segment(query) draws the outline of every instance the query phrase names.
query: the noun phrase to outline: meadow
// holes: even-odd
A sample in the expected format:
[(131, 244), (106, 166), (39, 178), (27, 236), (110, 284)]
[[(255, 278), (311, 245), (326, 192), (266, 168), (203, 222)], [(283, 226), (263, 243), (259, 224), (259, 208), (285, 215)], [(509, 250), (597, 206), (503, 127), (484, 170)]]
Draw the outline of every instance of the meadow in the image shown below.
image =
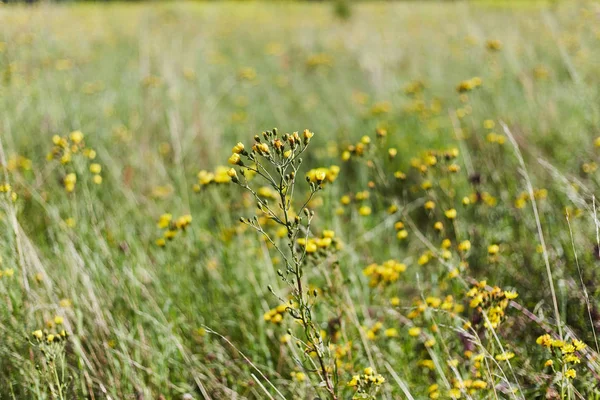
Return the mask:
[(600, 233), (596, 197), (600, 145), (600, 3), (591, 1), (540, 2), (266, 3), (147, 3), (0, 5), (0, 399), (600, 399), (599, 289)]

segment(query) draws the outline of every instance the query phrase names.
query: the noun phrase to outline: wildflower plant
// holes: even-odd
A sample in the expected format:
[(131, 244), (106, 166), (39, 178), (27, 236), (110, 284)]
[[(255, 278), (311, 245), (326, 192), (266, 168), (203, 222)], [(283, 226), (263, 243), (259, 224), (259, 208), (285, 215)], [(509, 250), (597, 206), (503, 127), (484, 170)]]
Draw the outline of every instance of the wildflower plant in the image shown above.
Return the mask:
[(64, 136), (54, 135), (52, 139), (53, 145), (51, 150), (47, 155), (47, 160), (50, 161), (54, 160), (59, 162), (63, 166), (64, 175), (62, 178), (62, 183), (66, 192), (70, 193), (75, 190), (78, 177), (78, 173), (81, 174), (79, 164), (85, 165), (90, 164), (87, 168), (93, 176), (92, 181), (97, 185), (102, 184), (102, 165), (91, 161), (95, 159), (97, 154), (93, 148), (86, 146), (84, 134), (80, 131), (74, 131)]
[(67, 398), (67, 392), (69, 383), (69, 379), (66, 364), (66, 346), (68, 339), (67, 331), (63, 330), (57, 333), (50, 332), (45, 329), (43, 330), (36, 330), (31, 333), (30, 344), (34, 350), (38, 350), (41, 356), (41, 361), (35, 366), (40, 376), (40, 381), (44, 383), (52, 398), (62, 400)]
[(366, 367), (364, 370), (362, 375), (354, 375), (347, 385), (356, 389), (356, 392), (352, 399), (375, 399), (381, 385), (385, 382), (385, 378), (381, 375), (375, 373), (372, 367)]
[(560, 383), (561, 390), (564, 390), (566, 380), (574, 380), (577, 376), (576, 366), (581, 363), (581, 359), (585, 352), (587, 345), (578, 339), (573, 339), (570, 343), (564, 340), (555, 339), (548, 333), (538, 337), (536, 341), (538, 345), (549, 350), (552, 355), (544, 362), (544, 368), (552, 372)]
[[(340, 169), (334, 168), (320, 168), (311, 170), (305, 177), (309, 190), (307, 198), (296, 208), (294, 199), (303, 154), (307, 149), (314, 134), (309, 131), (280, 134), (276, 129), (254, 136), (254, 142), (248, 150), (243, 143), (236, 144), (228, 161), (233, 167), (227, 172), (233, 182), (251, 193), (256, 201), (258, 210), (271, 221), (285, 229), (285, 246), (264, 229), (258, 216), (247, 218), (239, 218), (241, 222), (254, 229), (266, 239), (280, 255), (284, 263), (284, 268), (277, 271), (278, 275), (290, 290), (289, 300), (285, 300), (269, 285), (269, 290), (284, 304), (265, 314), (265, 320), (278, 323), (283, 320), (283, 312), (287, 312), (302, 328), (302, 336), (296, 338), (299, 345), (304, 349), (305, 359), (303, 363), (304, 370), (317, 375), (319, 382), (319, 387), (323, 387), (331, 399), (337, 399), (336, 390), (337, 379), (335, 367), (313, 311), (317, 296), (317, 290), (309, 288), (305, 277), (308, 269), (315, 264), (319, 257), (326, 256), (333, 248), (333, 231), (327, 231), (320, 237), (315, 237), (311, 232), (311, 226), (315, 213), (307, 207), (315, 194), (321, 190), (326, 182), (334, 182)], [(276, 194), (268, 198), (260, 194), (265, 191), (263, 184)], [(251, 183), (248, 175), (255, 177)]]

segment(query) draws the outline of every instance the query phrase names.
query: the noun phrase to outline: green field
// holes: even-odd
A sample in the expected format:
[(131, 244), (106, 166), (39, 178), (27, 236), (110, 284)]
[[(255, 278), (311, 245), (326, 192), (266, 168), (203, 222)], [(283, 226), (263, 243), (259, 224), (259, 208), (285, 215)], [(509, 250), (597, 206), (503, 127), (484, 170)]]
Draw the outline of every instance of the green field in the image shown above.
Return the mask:
[(599, 223), (596, 214), (600, 133), (600, 3), (591, 1), (537, 2), (239, 3), (40, 4), (33, 7), (0, 5), (0, 399), (600, 399), (600, 351), (595, 329), (600, 328)]

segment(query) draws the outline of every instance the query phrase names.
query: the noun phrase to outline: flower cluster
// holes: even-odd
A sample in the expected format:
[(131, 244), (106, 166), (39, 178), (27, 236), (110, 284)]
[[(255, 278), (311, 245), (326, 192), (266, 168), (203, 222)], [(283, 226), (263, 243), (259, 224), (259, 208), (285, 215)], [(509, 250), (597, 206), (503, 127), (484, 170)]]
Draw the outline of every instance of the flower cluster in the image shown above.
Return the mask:
[(423, 314), (428, 308), (442, 310), (454, 314), (458, 314), (464, 311), (464, 306), (460, 303), (456, 302), (452, 295), (447, 295), (444, 299), (433, 296), (429, 296), (424, 299), (416, 298), (413, 302), (413, 308), (407, 316), (410, 319), (415, 319)]
[[(65, 167), (73, 164), (78, 159), (84, 160), (81, 162), (88, 162), (96, 158), (96, 150), (85, 146), (84, 135), (81, 131), (75, 131), (65, 136), (54, 135), (52, 139), (54, 145), (51, 151), (47, 156), (47, 160), (57, 160)], [(71, 171), (66, 173), (62, 179), (63, 186), (68, 193), (73, 192), (77, 182), (77, 173), (75, 169), (71, 169)], [(98, 185), (102, 183), (102, 178), (101, 174), (102, 168), (100, 164), (96, 163), (89, 163), (89, 170), (93, 175), (93, 182)]]
[(468, 393), (469, 397), (475, 395), (478, 391), (486, 389), (488, 387), (488, 383), (480, 379), (468, 379), (460, 380), (455, 378), (452, 381), (453, 388), (449, 390), (448, 394), (451, 399), (457, 399), (461, 397), (461, 393), (464, 392)]
[(14, 192), (12, 186), (7, 183), (3, 183), (5, 184), (0, 184), (0, 193), (5, 193), (13, 202), (17, 200), (18, 196), (16, 192)]
[(462, 93), (471, 91), (481, 86), (482, 84), (482, 79), (479, 77), (475, 77), (470, 79), (466, 80), (460, 82), (456, 89), (459, 93)]
[(335, 238), (335, 232), (331, 230), (323, 230), (321, 237), (299, 238), (296, 243), (302, 248), (309, 254), (319, 254), (320, 249), (323, 254), (329, 253), (327, 252), (332, 249), (337, 250), (341, 248), (341, 242)]
[(357, 394), (361, 395), (363, 396), (359, 398), (375, 398), (375, 395), (379, 389), (380, 386), (385, 383), (385, 379), (381, 374), (376, 374), (373, 368), (367, 366), (364, 370), (362, 375), (354, 375), (351, 380), (347, 384), (347, 386), (355, 388)]
[(47, 344), (56, 343), (60, 343), (68, 338), (68, 334), (64, 329), (57, 333), (50, 332), (46, 329), (42, 330), (36, 330), (32, 332), (32, 338), (38, 343), (49, 343)]
[(370, 278), (369, 285), (373, 287), (381, 285), (385, 286), (398, 280), (401, 274), (407, 269), (406, 265), (395, 260), (391, 259), (381, 264), (372, 263), (362, 270), (365, 276)]
[(266, 312), (263, 316), (264, 321), (273, 323), (274, 324), (279, 324), (282, 322), (287, 310), (290, 306), (290, 304), (284, 303)]
[(353, 145), (350, 145), (342, 152), (341, 157), (343, 161), (347, 161), (352, 157), (360, 157), (364, 155), (368, 151), (371, 146), (371, 138), (366, 135), (361, 138), (359, 142)]
[(172, 214), (164, 213), (159, 219), (157, 223), (157, 227), (163, 231), (162, 237), (156, 240), (155, 242), (157, 246), (162, 247), (166, 245), (167, 241), (171, 240), (177, 236), (178, 232), (185, 231), (192, 221), (192, 216), (188, 214), (179, 217), (174, 220)]
[(6, 168), (9, 172), (17, 170), (24, 171), (28, 171), (32, 169), (32, 160), (25, 157), (21, 155), (13, 155), (7, 160)]
[(577, 339), (573, 339), (570, 343), (566, 341), (558, 339), (554, 339), (549, 334), (545, 334), (537, 338), (536, 343), (541, 346), (551, 351), (552, 356), (546, 360), (544, 366), (551, 369), (554, 373), (559, 372), (566, 378), (573, 379), (577, 376), (576, 370), (572, 367), (581, 363), (581, 352), (585, 350), (587, 346), (585, 343)]
[(488, 288), (486, 281), (482, 281), (475, 285), (467, 292), (467, 296), (471, 299), (469, 304), (470, 308), (474, 309), (483, 317), (484, 325), (487, 329), (496, 329), (505, 317), (505, 312), (511, 300), (515, 299), (519, 295), (513, 291), (504, 291), (498, 287)]
[(394, 225), (394, 227), (396, 231), (396, 236), (398, 240), (403, 240), (407, 238), (408, 236), (408, 232), (405, 228), (405, 224), (401, 221), (397, 221)]
[[(524, 208), (527, 204), (527, 202), (531, 200), (531, 195), (527, 192), (521, 192), (515, 200), (514, 205), (516, 208), (520, 209)], [(545, 200), (548, 195), (547, 189), (542, 188), (540, 189), (534, 189), (533, 196), (535, 200)]]
[(338, 176), (340, 169), (337, 165), (333, 165), (328, 168), (320, 167), (321, 168), (312, 169), (307, 172), (306, 177), (307, 181), (320, 185), (326, 182), (334, 182)]
[(213, 184), (225, 184), (231, 182), (231, 176), (228, 175), (229, 168), (224, 166), (217, 166), (214, 171), (200, 170), (197, 175), (197, 183), (193, 186), (193, 190), (197, 192), (201, 190), (202, 187), (207, 186)]
[(362, 327), (365, 332), (366, 338), (370, 340), (374, 340), (380, 337), (380, 333), (382, 333), (384, 337), (389, 338), (393, 338), (398, 336), (400, 334), (396, 328), (390, 328), (384, 329), (384, 326), (382, 322), (378, 321), (370, 327)]

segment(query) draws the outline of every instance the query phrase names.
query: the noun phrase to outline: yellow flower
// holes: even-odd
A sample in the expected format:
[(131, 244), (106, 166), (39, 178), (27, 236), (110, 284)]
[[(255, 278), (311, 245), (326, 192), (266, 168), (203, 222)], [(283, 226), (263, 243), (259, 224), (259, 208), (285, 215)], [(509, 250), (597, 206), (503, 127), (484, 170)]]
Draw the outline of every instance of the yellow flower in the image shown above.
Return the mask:
[(460, 166), (456, 164), (452, 164), (448, 166), (448, 171), (452, 173), (456, 173), (460, 171)]
[(244, 149), (245, 148), (243, 143), (239, 142), (232, 148), (232, 153), (235, 154), (241, 154)]
[(469, 240), (465, 240), (458, 245), (458, 249), (461, 251), (466, 252), (470, 250), (471, 246), (471, 244)]
[(415, 337), (420, 335), (421, 331), (422, 330), (418, 327), (411, 327), (408, 331), (409, 336)]
[(397, 232), (397, 239), (401, 240), (406, 238), (408, 236), (408, 232), (406, 230), (402, 229)]
[(499, 361), (507, 361), (511, 359), (515, 356), (515, 354), (511, 352), (505, 352), (495, 356), (495, 359)]
[(488, 246), (488, 254), (491, 255), (496, 255), (499, 251), (500, 248), (499, 247), (497, 244), (493, 244)]
[(70, 136), (70, 140), (75, 144), (77, 144), (81, 143), (84, 137), (83, 133), (80, 131), (79, 130), (71, 132)]
[(548, 333), (537, 338), (536, 343), (544, 347), (551, 347), (552, 345), (553, 340), (551, 336)]
[(70, 173), (65, 176), (64, 181), (64, 185), (67, 192), (71, 192), (74, 190), (77, 179), (77, 177), (75, 173)]
[(309, 131), (310, 130), (306, 129), (303, 132), (303, 136), (305, 143), (309, 143), (308, 142), (314, 135), (314, 133)]
[(347, 386), (354, 387), (356, 387), (358, 385), (360, 378), (360, 376), (358, 375), (354, 375), (351, 380), (347, 383)]
[(487, 387), (487, 382), (486, 382), (482, 380), (474, 380), (472, 383), (471, 387), (478, 389), (483, 389)]
[(404, 174), (404, 173), (400, 171), (396, 171), (394, 174), (394, 176), (395, 178), (403, 180), (406, 179), (406, 174)]
[(172, 214), (168, 213), (164, 213), (159, 219), (158, 224), (157, 224), (160, 229), (163, 229), (168, 227), (172, 218)]
[(563, 357), (563, 361), (566, 363), (568, 363), (579, 364), (581, 361), (577, 355), (572, 354), (568, 354)]
[(572, 379), (576, 378), (577, 375), (575, 370), (573, 369), (568, 369), (565, 373), (565, 377), (569, 378), (567, 379)]
[(287, 344), (292, 338), (292, 336), (288, 334), (285, 334), (280, 337), (280, 343), (283, 344)]
[(367, 216), (371, 214), (372, 212), (371, 208), (368, 206), (361, 206), (358, 211), (361, 216)]
[(586, 348), (588, 346), (583, 342), (579, 340), (575, 339), (573, 341), (573, 345), (575, 348), (575, 350), (580, 351)]
[(565, 354), (570, 354), (575, 352), (575, 348), (573, 345), (569, 344), (564, 344), (561, 349), (562, 353)]
[(455, 219), (457, 215), (457, 211), (454, 209), (450, 209), (445, 211), (445, 216), (449, 219)]
[(508, 300), (512, 300), (518, 297), (518, 293), (514, 291), (504, 291), (504, 295)]
[(425, 209), (428, 210), (433, 210), (435, 207), (435, 203), (432, 201), (427, 201), (424, 205)]
[(255, 146), (256, 150), (265, 154), (267, 154), (270, 152), (268, 144), (264, 143), (257, 143)]
[(310, 243), (307, 243), (305, 249), (307, 253), (313, 253), (317, 251), (317, 247), (316, 243), (312, 242), (308, 242)]
[(233, 153), (228, 160), (228, 163), (232, 165), (241, 165), (241, 158), (238, 153)]
[(90, 164), (89, 170), (94, 174), (100, 174), (102, 169), (101, 165), (97, 163), (94, 163)]
[(397, 329), (393, 328), (389, 328), (384, 331), (384, 336), (389, 337), (396, 337), (398, 336), (398, 332)]
[(296, 381), (301, 382), (305, 381), (306, 377), (306, 375), (302, 372), (292, 372), (291, 374), (292, 378)]
[(172, 239), (177, 235), (177, 231), (175, 230), (168, 230), (163, 234), (165, 240), (166, 239)]
[(324, 230), (322, 235), (323, 235), (324, 238), (328, 238), (333, 239), (335, 235), (335, 232), (332, 230)]
[(237, 178), (237, 173), (235, 169), (234, 168), (230, 168), (227, 172), (227, 175), (231, 178)]

